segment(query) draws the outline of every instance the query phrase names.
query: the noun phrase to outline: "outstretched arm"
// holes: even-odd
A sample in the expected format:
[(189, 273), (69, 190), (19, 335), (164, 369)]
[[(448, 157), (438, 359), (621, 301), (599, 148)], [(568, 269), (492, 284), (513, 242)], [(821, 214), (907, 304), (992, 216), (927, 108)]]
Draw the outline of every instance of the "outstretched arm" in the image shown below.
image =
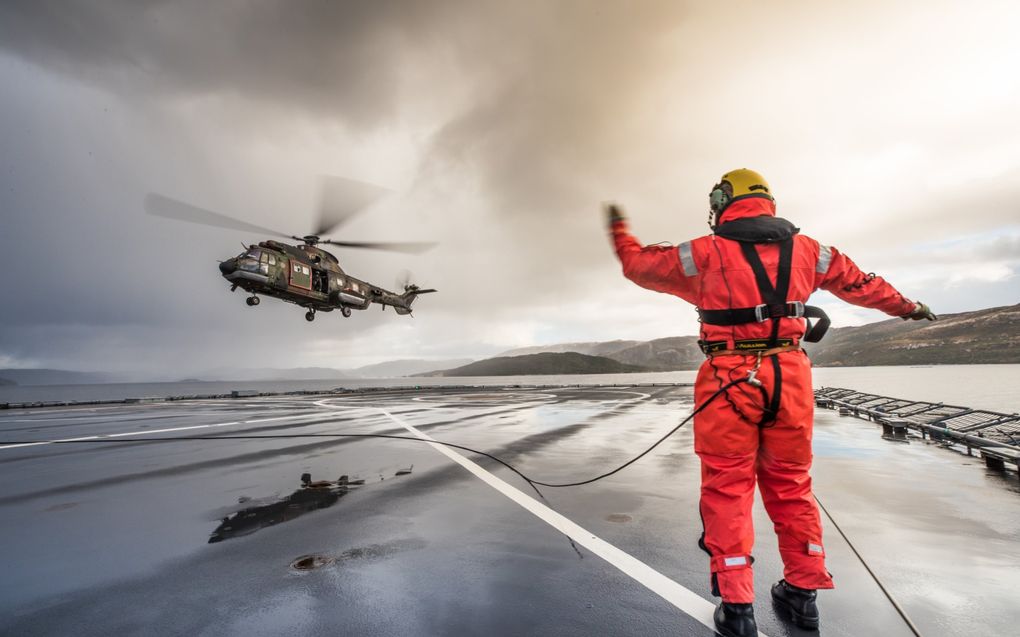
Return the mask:
[(673, 246), (642, 246), (636, 238), (629, 233), (628, 225), (621, 208), (614, 204), (608, 204), (606, 208), (607, 219), (617, 255), (622, 265), (624, 276), (640, 286), (655, 291), (672, 294), (692, 303), (696, 303), (696, 289), (698, 281), (697, 276), (687, 277), (681, 265), (677, 248)]
[(874, 274), (862, 272), (850, 258), (831, 247), (820, 245), (821, 255), (819, 261), (820, 265), (828, 257), (828, 265), (825, 271), (816, 273), (816, 287), (830, 292), (839, 298), (851, 304), (880, 310), (890, 315), (915, 320), (924, 319), (935, 320), (935, 316), (927, 306), (907, 299), (881, 277)]

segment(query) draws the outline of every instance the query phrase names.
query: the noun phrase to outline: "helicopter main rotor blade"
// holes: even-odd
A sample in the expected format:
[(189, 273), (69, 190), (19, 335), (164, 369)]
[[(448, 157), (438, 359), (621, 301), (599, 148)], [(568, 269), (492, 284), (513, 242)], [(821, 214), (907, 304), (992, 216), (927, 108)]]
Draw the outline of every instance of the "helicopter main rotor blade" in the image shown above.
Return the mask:
[(422, 253), (430, 249), (437, 244), (429, 242), (360, 242), (342, 241), (322, 240), (320, 243), (333, 245), (343, 247), (380, 250), (416, 254)]
[(326, 234), (391, 191), (379, 186), (346, 178), (329, 176), (321, 178), (321, 192), (318, 212), (319, 216), (317, 226), (313, 234), (319, 236)]
[(156, 193), (148, 193), (145, 198), (145, 208), (148, 214), (169, 219), (233, 230), (245, 231), (276, 236), (290, 239), (289, 235), (205, 209)]

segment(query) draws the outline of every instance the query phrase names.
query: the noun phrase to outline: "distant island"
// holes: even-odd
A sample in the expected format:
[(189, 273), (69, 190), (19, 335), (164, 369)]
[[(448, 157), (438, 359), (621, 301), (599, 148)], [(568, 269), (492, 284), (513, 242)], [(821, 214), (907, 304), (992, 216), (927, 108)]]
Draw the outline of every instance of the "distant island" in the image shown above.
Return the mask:
[(98, 384), (113, 382), (117, 382), (117, 378), (110, 374), (98, 372), (85, 372), (39, 368), (7, 368), (0, 370), (0, 379), (8, 382), (0, 382), (0, 385), (17, 385), (21, 386), (42, 385), (65, 385)]
[(570, 352), (558, 353), (549, 352), (509, 357), (498, 357), (476, 362), (449, 370), (440, 370), (421, 374), (417, 376), (433, 376), (454, 377), (477, 376), (596, 374), (624, 373), (650, 371), (646, 368), (623, 363), (609, 358)]
[[(816, 367), (957, 364), (995, 364), (1020, 363), (1020, 304), (940, 316), (936, 322), (893, 319), (861, 326), (831, 329), (821, 343), (803, 343), (804, 347)], [(637, 368), (631, 371), (673, 371), (696, 370), (704, 359), (696, 336), (678, 336), (645, 341), (579, 342), (527, 347), (508, 351), (495, 358), (484, 360), (443, 373), (428, 373), (421, 376), (458, 375), (521, 375), (563, 373), (621, 373), (603, 362), (595, 366), (605, 371), (544, 371), (555, 368), (551, 358), (535, 358), (541, 354), (563, 356), (571, 353), (605, 361), (612, 361)]]

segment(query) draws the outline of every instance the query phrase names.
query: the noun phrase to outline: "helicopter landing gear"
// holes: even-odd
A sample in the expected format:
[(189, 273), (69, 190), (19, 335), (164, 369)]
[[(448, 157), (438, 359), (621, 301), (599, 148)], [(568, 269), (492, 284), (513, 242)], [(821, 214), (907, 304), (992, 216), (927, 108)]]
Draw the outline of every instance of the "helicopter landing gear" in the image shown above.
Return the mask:
[(339, 309), (341, 313), (344, 318), (348, 318), (351, 316), (352, 312), (350, 308), (345, 306), (344, 306)]
[(246, 302), (248, 306), (257, 306), (260, 302), (260, 301), (259, 297), (253, 295), (253, 296), (246, 298)]
[(315, 311), (310, 309), (306, 312), (305, 317), (306, 321), (310, 321), (308, 322), (314, 321), (315, 317)]

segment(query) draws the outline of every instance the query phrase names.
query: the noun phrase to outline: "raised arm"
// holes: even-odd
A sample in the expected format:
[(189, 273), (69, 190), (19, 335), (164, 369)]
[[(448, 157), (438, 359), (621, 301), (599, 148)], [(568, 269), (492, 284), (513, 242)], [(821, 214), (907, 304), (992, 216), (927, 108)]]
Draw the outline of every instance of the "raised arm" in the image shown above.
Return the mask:
[(605, 207), (612, 238), (617, 255), (620, 260), (625, 277), (642, 287), (659, 292), (672, 294), (692, 303), (696, 303), (696, 290), (699, 279), (695, 276), (687, 277), (681, 265), (678, 249), (674, 246), (643, 246), (629, 231), (627, 221), (619, 207), (613, 203)]

